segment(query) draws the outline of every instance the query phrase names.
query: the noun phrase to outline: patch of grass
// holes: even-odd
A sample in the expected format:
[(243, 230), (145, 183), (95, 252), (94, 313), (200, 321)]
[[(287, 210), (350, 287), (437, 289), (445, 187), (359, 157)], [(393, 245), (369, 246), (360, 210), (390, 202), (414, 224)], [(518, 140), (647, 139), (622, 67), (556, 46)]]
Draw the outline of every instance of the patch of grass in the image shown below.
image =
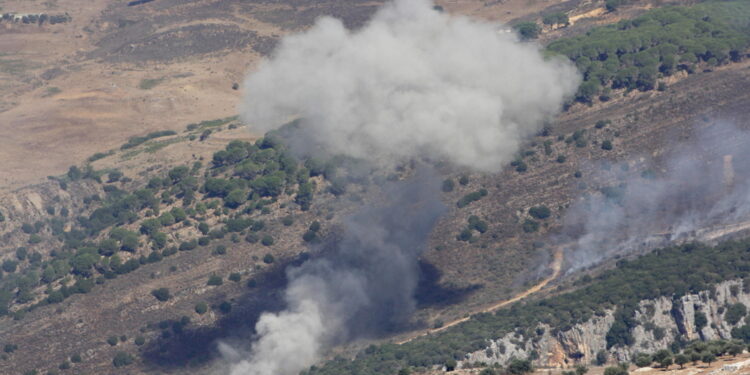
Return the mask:
[(224, 125), (237, 120), (239, 116), (232, 116), (226, 118), (211, 120), (203, 121), (199, 123), (194, 123), (187, 125), (186, 130), (188, 132), (197, 131), (201, 131), (208, 128), (216, 127)]
[(143, 90), (148, 90), (153, 88), (158, 85), (164, 81), (164, 78), (158, 78), (154, 79), (142, 79), (140, 82), (138, 87)]
[(60, 88), (56, 87), (48, 87), (43, 95), (43, 97), (50, 97), (60, 93), (62, 91)]

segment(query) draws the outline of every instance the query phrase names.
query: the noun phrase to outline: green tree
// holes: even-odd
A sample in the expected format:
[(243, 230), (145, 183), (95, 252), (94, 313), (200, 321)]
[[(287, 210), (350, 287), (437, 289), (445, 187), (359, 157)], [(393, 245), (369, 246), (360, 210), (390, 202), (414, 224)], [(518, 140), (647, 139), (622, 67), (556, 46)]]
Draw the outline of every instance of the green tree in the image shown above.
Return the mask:
[(219, 286), (223, 284), (223, 281), (221, 277), (217, 275), (211, 275), (208, 280), (207, 283), (207, 285), (212, 286)]
[(525, 360), (513, 358), (510, 362), (508, 366), (508, 373), (515, 375), (520, 375), (528, 373), (533, 372), (533, 368), (530, 360), (527, 359)]
[(207, 312), (208, 310), (208, 306), (205, 302), (201, 302), (195, 305), (195, 312), (200, 315), (201, 315)]
[(234, 189), (226, 196), (224, 200), (227, 207), (234, 208), (238, 207), (247, 201), (247, 194), (244, 190), (240, 189)]
[(116, 353), (113, 359), (112, 364), (113, 362), (114, 367), (118, 368), (122, 367), (127, 366), (133, 363), (134, 361), (133, 357), (129, 354), (121, 351)]
[(164, 288), (160, 288), (153, 290), (151, 292), (154, 297), (158, 300), (162, 302), (168, 301), (171, 297), (170, 292), (168, 288), (162, 287)]
[(451, 372), (455, 370), (457, 365), (456, 361), (454, 359), (450, 359), (445, 362), (445, 366), (446, 372)]
[(531, 207), (529, 210), (529, 214), (533, 217), (537, 219), (544, 219), (548, 218), (551, 214), (551, 213), (550, 209), (546, 206), (542, 205), (543, 206), (539, 206)]
[(604, 372), (604, 375), (628, 375), (628, 371), (620, 366), (613, 366), (611, 367), (607, 367)]
[(716, 357), (714, 354), (710, 353), (706, 353), (702, 355), (701, 359), (702, 361), (710, 366), (711, 363), (715, 361), (716, 361)]
[(518, 24), (514, 27), (520, 35), (522, 40), (526, 40), (535, 39), (539, 37), (540, 27), (534, 22), (523, 22)]
[(681, 369), (684, 368), (684, 365), (689, 362), (689, 358), (684, 354), (679, 354), (675, 356), (674, 360), (675, 364), (679, 365)]

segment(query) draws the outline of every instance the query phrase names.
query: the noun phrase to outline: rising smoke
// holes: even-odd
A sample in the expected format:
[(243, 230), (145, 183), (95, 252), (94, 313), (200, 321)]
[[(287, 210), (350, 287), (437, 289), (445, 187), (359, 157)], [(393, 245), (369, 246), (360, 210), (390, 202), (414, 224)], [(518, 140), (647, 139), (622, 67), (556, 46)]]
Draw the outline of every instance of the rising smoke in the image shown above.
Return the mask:
[(636, 165), (641, 172), (632, 172), (622, 164), (594, 173), (594, 179), (609, 180), (598, 193), (585, 196), (568, 210), (564, 219), (564, 233), (562, 242), (573, 241), (565, 256), (570, 272), (592, 265), (613, 257), (665, 245), (673, 241), (710, 240), (723, 233), (720, 228), (729, 224), (750, 220), (750, 151), (750, 133), (721, 123), (695, 130), (692, 141), (681, 145), (658, 160), (646, 160), (645, 165)]
[(535, 44), (519, 43), (515, 34), (498, 32), (498, 25), (477, 22), (461, 17), (452, 17), (433, 10), (427, 0), (397, 0), (381, 9), (363, 29), (351, 32), (337, 19), (322, 18), (308, 32), (283, 39), (273, 57), (245, 79), (246, 94), (240, 107), (241, 116), (259, 132), (274, 129), (294, 116), (302, 117), (307, 131), (295, 148), (308, 148), (316, 145), (328, 151), (366, 159), (384, 165), (406, 158), (423, 157), (449, 160), (457, 164), (487, 171), (499, 170), (517, 151), (524, 137), (537, 131), (544, 120), (557, 113), (566, 97), (575, 91), (580, 79), (576, 70), (567, 60), (543, 57)]
[[(543, 58), (537, 45), (520, 43), (514, 35), (497, 33), (497, 26), (438, 13), (427, 0), (398, 0), (383, 7), (361, 30), (348, 31), (339, 20), (324, 17), (305, 33), (285, 38), (272, 58), (247, 77), (240, 111), (243, 119), (259, 132), (273, 130), (294, 118), (300, 118), (300, 131), (294, 131), (287, 140), (292, 151), (301, 154), (323, 151), (366, 160), (380, 168), (392, 168), (396, 163), (421, 158), (439, 159), (485, 171), (497, 170), (513, 157), (524, 137), (537, 132), (543, 121), (554, 115), (581, 80), (573, 66), (563, 60)], [(230, 375), (293, 375), (314, 363), (330, 346), (401, 325), (414, 308), (413, 296), (418, 276), (417, 259), (433, 226), (443, 209), (435, 189), (440, 184), (425, 172), (385, 188), (377, 203), (344, 220), (344, 235), (332, 252), (288, 271), (289, 281), (285, 295), (287, 309), (278, 313), (264, 313), (256, 325), (257, 340), (251, 347), (248, 359), (238, 360), (238, 350), (222, 345), (224, 356), (233, 361)]]

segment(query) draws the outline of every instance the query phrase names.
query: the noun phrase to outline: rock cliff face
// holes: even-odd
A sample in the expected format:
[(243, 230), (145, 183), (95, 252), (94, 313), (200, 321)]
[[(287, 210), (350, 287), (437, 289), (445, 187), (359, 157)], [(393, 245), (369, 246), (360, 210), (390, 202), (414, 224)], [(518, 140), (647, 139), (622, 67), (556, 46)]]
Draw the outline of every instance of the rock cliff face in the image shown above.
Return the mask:
[[(463, 362), (506, 363), (512, 358), (525, 358), (536, 352), (535, 365), (545, 367), (569, 367), (580, 363), (588, 364), (595, 360), (598, 352), (602, 351), (606, 352), (610, 361), (628, 361), (637, 353), (642, 352), (649, 353), (666, 348), (678, 337), (685, 340), (704, 339), (702, 340), (730, 339), (732, 328), (744, 325), (747, 318), (742, 318), (733, 325), (726, 321), (725, 316), (728, 305), (740, 303), (750, 307), (750, 291), (744, 290), (741, 279), (718, 283), (713, 290), (687, 295), (675, 301), (665, 297), (640, 302), (635, 317), (638, 324), (631, 332), (635, 343), (628, 347), (614, 347), (607, 349), (606, 335), (614, 321), (614, 310), (607, 310), (603, 316), (594, 316), (589, 321), (574, 326), (566, 331), (556, 331), (541, 323), (537, 328), (537, 334), (533, 339), (514, 333), (510, 333), (504, 336), (490, 341), (486, 349), (468, 354)], [(701, 329), (697, 329), (695, 319), (697, 311), (704, 314), (707, 322)]]

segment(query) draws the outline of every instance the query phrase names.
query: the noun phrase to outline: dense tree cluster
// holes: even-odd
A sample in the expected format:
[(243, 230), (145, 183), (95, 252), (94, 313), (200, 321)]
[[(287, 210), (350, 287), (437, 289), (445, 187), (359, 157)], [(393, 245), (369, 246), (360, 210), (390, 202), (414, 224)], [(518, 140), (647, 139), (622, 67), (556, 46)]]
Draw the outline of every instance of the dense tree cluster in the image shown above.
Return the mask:
[(584, 81), (579, 88), (576, 99), (582, 102), (590, 102), (599, 96), (606, 101), (611, 89), (641, 90), (645, 91), (655, 89), (658, 77), (671, 75), (679, 69), (692, 73), (700, 62), (713, 66), (739, 60), (750, 43), (746, 22), (739, 21), (750, 16), (750, 4), (745, 1), (706, 2), (692, 7), (666, 7), (652, 10), (634, 19), (620, 21), (616, 24), (595, 28), (581, 36), (561, 39), (550, 43), (547, 50), (565, 55), (573, 61), (584, 75)]

